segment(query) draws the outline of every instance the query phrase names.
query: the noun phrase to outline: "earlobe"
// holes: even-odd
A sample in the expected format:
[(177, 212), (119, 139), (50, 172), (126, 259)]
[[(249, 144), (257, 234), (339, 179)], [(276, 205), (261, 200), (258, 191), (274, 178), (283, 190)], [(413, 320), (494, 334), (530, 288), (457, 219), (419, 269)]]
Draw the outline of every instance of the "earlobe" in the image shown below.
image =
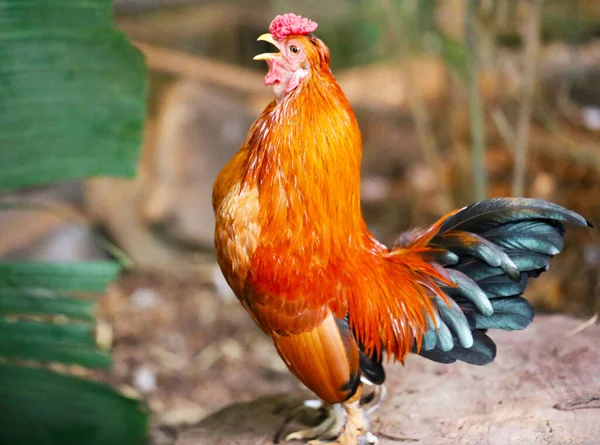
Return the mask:
[(309, 70), (302, 68), (295, 71), (287, 85), (285, 92), (287, 94), (295, 89), (300, 83), (303, 80), (308, 76), (308, 71)]

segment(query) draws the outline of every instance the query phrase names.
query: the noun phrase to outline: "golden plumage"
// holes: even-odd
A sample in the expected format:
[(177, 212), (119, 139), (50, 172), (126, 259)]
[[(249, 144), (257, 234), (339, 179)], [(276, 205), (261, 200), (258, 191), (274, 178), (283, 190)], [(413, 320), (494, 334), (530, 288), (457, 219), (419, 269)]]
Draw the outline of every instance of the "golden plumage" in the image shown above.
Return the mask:
[[(252, 126), (246, 141), (239, 152), (218, 176), (214, 192), (214, 205), (217, 219), (216, 242), (219, 262), (230, 285), (242, 303), (266, 334), (271, 336), (290, 369), (319, 396), (328, 401), (341, 401), (353, 394), (338, 388), (337, 399), (331, 393), (330, 383), (320, 378), (321, 388), (309, 376), (325, 366), (320, 360), (345, 359), (334, 380), (343, 375), (349, 380), (358, 374), (357, 346), (353, 338), (342, 341), (332, 328), (332, 317), (343, 319), (348, 315), (351, 330), (367, 355), (379, 355), (383, 350), (402, 361), (415, 341), (419, 342), (426, 323), (426, 311), (432, 311), (431, 292), (442, 294), (432, 278), (445, 280), (421, 255), (426, 248), (389, 250), (374, 239), (366, 227), (360, 208), (360, 184), (361, 136), (354, 113), (329, 68), (329, 51), (323, 43), (314, 37), (296, 37), (306, 51), (311, 68), (309, 75), (294, 91), (280, 101), (272, 101)], [(305, 356), (309, 343), (325, 341), (331, 349), (327, 354), (317, 354), (311, 362)], [(323, 350), (318, 344), (312, 351)]]
[(564, 221), (583, 226), (590, 225), (582, 216), (552, 203), (532, 199), (500, 198), (479, 202), (446, 215), (427, 229), (416, 229), (401, 235), (391, 250), (381, 244), (368, 232), (360, 207), (361, 136), (355, 116), (329, 68), (329, 49), (312, 34), (318, 24), (293, 14), (275, 17), (269, 33), (258, 38), (276, 45), (280, 52), (257, 55), (270, 66), (264, 83), (271, 85), (276, 98), (254, 123), (242, 148), (218, 176), (213, 195), (216, 223), (215, 237), (219, 263), (226, 279), (249, 314), (271, 340), (291, 372), (324, 401), (342, 406), (329, 412), (333, 416), (315, 428), (289, 435), (288, 439), (337, 438), (337, 444), (377, 443), (369, 432), (365, 406), (369, 397), (362, 398), (361, 376), (380, 386), (386, 377), (381, 362), (383, 353), (401, 362), (411, 350), (436, 362), (451, 363), (458, 360), (481, 366), (494, 360), (497, 347), (486, 334), (487, 329), (523, 330), (533, 319), (533, 310), (522, 296), (528, 277), (540, 275), (563, 246)]

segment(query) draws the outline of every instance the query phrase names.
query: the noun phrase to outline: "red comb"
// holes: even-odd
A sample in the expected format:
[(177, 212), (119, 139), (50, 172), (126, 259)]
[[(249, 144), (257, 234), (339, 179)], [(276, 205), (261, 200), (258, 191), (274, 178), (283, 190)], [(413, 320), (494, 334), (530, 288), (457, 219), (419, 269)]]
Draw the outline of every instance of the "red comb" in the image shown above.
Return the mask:
[(284, 15), (279, 15), (274, 18), (269, 27), (269, 31), (275, 40), (280, 40), (291, 35), (307, 35), (313, 32), (317, 29), (318, 25), (317, 23), (311, 20), (292, 13), (289, 13)]

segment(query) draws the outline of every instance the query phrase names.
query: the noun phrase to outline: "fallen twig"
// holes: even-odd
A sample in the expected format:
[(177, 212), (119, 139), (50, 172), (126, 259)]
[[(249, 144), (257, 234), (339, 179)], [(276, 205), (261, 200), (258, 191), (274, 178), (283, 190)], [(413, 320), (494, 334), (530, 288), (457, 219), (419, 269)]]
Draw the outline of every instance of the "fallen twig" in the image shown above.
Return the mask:
[(382, 432), (378, 432), (377, 431), (376, 436), (390, 440), (400, 442), (419, 442), (419, 439), (412, 438), (401, 436), (397, 436), (389, 434)]
[(599, 315), (598, 313), (595, 313), (591, 318), (565, 334), (565, 337), (570, 337), (575, 335), (579, 333), (592, 326), (598, 321)]
[(581, 409), (596, 409), (600, 408), (600, 396), (585, 396), (583, 397), (575, 398), (567, 401), (558, 403), (553, 406), (554, 409), (568, 411), (576, 410)]

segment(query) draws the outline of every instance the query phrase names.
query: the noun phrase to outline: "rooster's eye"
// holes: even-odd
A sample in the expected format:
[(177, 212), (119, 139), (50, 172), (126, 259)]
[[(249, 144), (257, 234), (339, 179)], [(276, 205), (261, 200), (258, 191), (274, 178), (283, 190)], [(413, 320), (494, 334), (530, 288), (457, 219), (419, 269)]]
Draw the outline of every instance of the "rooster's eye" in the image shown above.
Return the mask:
[(294, 54), (298, 54), (300, 52), (299, 48), (295, 45), (291, 45), (287, 48)]

